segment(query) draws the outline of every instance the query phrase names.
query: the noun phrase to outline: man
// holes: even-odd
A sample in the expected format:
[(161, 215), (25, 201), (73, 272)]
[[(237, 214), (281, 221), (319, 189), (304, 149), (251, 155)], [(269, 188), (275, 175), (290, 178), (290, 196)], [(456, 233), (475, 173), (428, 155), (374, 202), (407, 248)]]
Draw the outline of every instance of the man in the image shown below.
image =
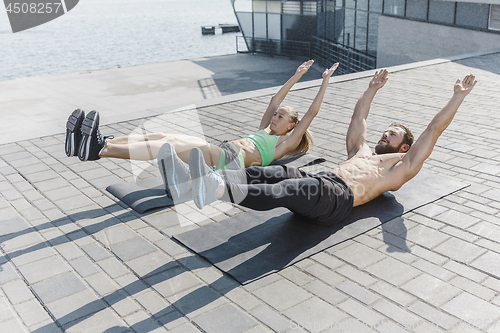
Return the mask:
[(200, 209), (205, 205), (218, 199), (238, 203), (243, 206), (257, 210), (267, 210), (279, 207), (285, 207), (296, 213), (312, 219), (319, 223), (328, 224), (336, 223), (348, 215), (352, 208), (363, 204), (390, 190), (397, 190), (419, 172), (425, 160), (429, 157), (436, 142), (444, 130), (448, 127), (462, 102), (476, 84), (474, 75), (468, 75), (462, 80), (456, 80), (453, 95), (446, 105), (438, 112), (415, 143), (410, 131), (402, 124), (393, 124), (383, 133), (375, 148), (375, 155), (365, 142), (367, 129), (367, 119), (371, 103), (377, 91), (384, 86), (388, 79), (388, 71), (384, 69), (375, 73), (367, 89), (360, 97), (354, 109), (346, 138), (346, 144), (348, 159), (330, 172), (323, 172), (312, 174), (294, 168), (281, 166), (265, 167), (253, 167), (243, 170), (229, 171), (217, 173), (206, 166), (200, 151), (193, 150), (190, 156), (189, 165), (192, 181), (194, 201)]

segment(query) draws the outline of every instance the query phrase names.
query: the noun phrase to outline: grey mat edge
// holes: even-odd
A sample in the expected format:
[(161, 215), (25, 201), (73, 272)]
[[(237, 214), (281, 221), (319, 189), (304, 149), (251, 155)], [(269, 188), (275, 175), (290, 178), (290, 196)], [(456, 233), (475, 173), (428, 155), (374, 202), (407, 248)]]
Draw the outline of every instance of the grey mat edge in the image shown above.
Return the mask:
[[(241, 282), (230, 274), (217, 266), (217, 264), (213, 264), (210, 260), (201, 255), (200, 256), (209, 262), (221, 272), (228, 275), (243, 286), (259, 280), (270, 275), (275, 274), (299, 262), (309, 258), (322, 251), (324, 251), (338, 245), (343, 243), (368, 232), (378, 227), (395, 219), (405, 215), (427, 205), (437, 201), (462, 190), (472, 185), (468, 184), (464, 186), (464, 187), (450, 193), (425, 204), (419, 206), (402, 214), (391, 219), (376, 226), (371, 227), (362, 233), (344, 240), (311, 254), (306, 257), (291, 263), (276, 271), (270, 272), (259, 277), (254, 279), (249, 280), (245, 282)], [(182, 242), (176, 239), (179, 242), (186, 247)]]

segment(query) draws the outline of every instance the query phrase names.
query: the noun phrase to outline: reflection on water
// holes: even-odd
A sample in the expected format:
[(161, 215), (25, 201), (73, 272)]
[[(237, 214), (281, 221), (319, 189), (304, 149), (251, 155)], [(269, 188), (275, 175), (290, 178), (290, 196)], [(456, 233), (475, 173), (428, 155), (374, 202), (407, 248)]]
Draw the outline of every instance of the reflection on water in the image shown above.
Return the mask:
[(236, 33), (221, 34), (219, 30), (215, 36), (201, 36), (201, 25), (217, 25), (221, 23), (236, 23), (236, 19), (229, 0), (110, 0), (104, 1), (87, 0), (79, 2), (75, 8), (59, 18), (35, 28), (13, 34), (5, 11), (0, 9), (0, 81), (16, 78), (127, 66), (174, 60), (236, 53)]

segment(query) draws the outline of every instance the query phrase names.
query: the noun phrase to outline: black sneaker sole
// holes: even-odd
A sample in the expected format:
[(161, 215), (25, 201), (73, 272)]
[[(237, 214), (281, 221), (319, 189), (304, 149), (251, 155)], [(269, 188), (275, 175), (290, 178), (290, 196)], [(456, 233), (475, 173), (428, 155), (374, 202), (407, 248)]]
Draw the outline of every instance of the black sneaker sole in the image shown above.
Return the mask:
[(164, 184), (167, 197), (173, 201), (172, 193), (171, 193), (166, 174), (166, 166), (164, 161), (163, 160), (159, 160), (158, 165), (163, 181)]
[(65, 152), (68, 157), (75, 156), (81, 140), (82, 135), (81, 134), (81, 129), (82, 123), (85, 117), (84, 111), (79, 109), (75, 109), (69, 117), (66, 124), (66, 129)]
[(82, 130), (82, 139), (79, 147), (78, 154), (80, 161), (87, 161), (89, 158), (91, 139), (96, 132), (99, 126), (99, 113), (96, 111), (90, 111), (87, 115), (83, 121), (81, 128)]

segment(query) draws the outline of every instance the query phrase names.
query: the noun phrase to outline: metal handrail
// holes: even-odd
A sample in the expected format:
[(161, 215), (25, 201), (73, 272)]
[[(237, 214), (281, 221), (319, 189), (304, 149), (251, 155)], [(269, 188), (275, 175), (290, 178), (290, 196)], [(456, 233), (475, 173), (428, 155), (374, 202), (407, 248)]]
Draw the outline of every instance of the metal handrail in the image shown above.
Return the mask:
[(376, 68), (376, 57), (356, 50), (352, 48), (317, 37), (313, 36), (314, 46), (314, 53), (313, 57), (317, 63), (323, 66), (329, 66), (334, 62), (339, 62), (339, 67), (336, 71), (340, 74), (344, 74), (367, 70)]
[(372, 69), (376, 67), (376, 57), (367, 54), (346, 46), (313, 36), (313, 51), (311, 47), (311, 43), (291, 40), (272, 39), (238, 36), (236, 38), (237, 53), (256, 53), (267, 54), (271, 56), (279, 55), (289, 57), (297, 57), (315, 59), (317, 64), (328, 67), (335, 62), (339, 62), (339, 66), (336, 72), (339, 74), (345, 74)]

